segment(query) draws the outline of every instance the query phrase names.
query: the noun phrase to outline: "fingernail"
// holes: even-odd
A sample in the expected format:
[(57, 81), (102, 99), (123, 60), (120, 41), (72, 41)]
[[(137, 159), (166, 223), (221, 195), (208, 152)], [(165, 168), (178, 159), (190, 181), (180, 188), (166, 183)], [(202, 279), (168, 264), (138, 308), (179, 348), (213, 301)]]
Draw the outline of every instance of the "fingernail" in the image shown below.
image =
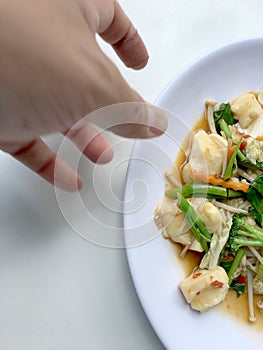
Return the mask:
[(111, 146), (106, 149), (101, 154), (98, 158), (96, 162), (96, 163), (100, 164), (104, 164), (108, 163), (113, 159), (114, 153), (114, 152)]
[(77, 190), (80, 191), (81, 190), (83, 186), (83, 182), (81, 177), (78, 175), (77, 176)]
[(83, 186), (83, 182), (80, 176), (66, 163), (62, 160), (63, 159), (58, 158), (56, 164), (54, 175), (54, 185), (59, 188), (65, 191), (70, 192), (75, 192), (79, 191), (82, 187)]

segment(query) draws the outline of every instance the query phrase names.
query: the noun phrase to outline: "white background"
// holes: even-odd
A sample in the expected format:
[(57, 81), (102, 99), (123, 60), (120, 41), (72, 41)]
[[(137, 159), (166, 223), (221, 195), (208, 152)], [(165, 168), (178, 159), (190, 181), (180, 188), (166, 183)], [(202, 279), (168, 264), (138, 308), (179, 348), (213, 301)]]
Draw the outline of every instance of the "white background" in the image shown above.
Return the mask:
[[(164, 348), (154, 333), (142, 309), (133, 286), (124, 250), (102, 247), (81, 238), (69, 225), (61, 213), (55, 195), (54, 189), (5, 154), (0, 153), (0, 191), (1, 195), (0, 222), (0, 350), (51, 350), (55, 349), (72, 350), (131, 350), (135, 349), (150, 350), (160, 350)], [(137, 90), (146, 100), (153, 102), (172, 77), (194, 60), (215, 48), (237, 40), (263, 35), (263, 26), (262, 22), (263, 4), (260, 0), (242, 1), (194, 0), (190, 1), (168, 0), (157, 1), (153, 0), (122, 0), (121, 4), (133, 21), (147, 45), (150, 55), (149, 65), (143, 71), (135, 72), (124, 67), (109, 47), (102, 43), (102, 47), (119, 68), (131, 86)], [(90, 162), (82, 160), (81, 174), (84, 175), (85, 185), (82, 195), (93, 216), (88, 216), (84, 222), (88, 237), (105, 236), (112, 234), (123, 226), (121, 214), (111, 213), (98, 198), (90, 174), (94, 174), (94, 169)], [(118, 167), (111, 179), (111, 186), (116, 196), (121, 199), (124, 183), (127, 162), (122, 166)], [(106, 180), (115, 162), (111, 165), (99, 168), (95, 183), (96, 188), (106, 188), (110, 182)], [(132, 142), (125, 142), (117, 151), (116, 159), (128, 158)], [(56, 147), (57, 139), (50, 138), (50, 144)], [(73, 217), (78, 219), (78, 215), (72, 206)], [(71, 203), (70, 198), (65, 195), (65, 201)], [(100, 221), (108, 224), (101, 226)]]

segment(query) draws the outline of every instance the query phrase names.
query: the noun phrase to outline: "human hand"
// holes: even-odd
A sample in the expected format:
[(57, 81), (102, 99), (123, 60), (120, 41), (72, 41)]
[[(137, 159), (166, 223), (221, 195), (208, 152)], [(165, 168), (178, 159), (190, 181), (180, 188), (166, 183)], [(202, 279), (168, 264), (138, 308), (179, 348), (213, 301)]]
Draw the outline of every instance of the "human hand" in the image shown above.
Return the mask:
[[(61, 176), (56, 180), (56, 185), (66, 190), (72, 191), (80, 189), (82, 185), (80, 177), (45, 144), (40, 135), (61, 132), (67, 135), (92, 161), (108, 162), (112, 156), (112, 151), (107, 141), (88, 124), (71, 132), (72, 126), (84, 116), (101, 107), (123, 102), (142, 102), (142, 98), (133, 90), (127, 84), (116, 67), (103, 53), (96, 42), (96, 32), (113, 47), (126, 66), (136, 69), (144, 68), (148, 60), (148, 55), (145, 47), (134, 27), (117, 2), (113, 0), (24, 0), (22, 6), (20, 0), (1, 0), (0, 5), (0, 45), (1, 49), (0, 80), (0, 149), (9, 153), (51, 183), (54, 183), (54, 168)], [(130, 132), (132, 136), (149, 137), (149, 128), (135, 127)], [(113, 128), (114, 132), (127, 136), (127, 131), (123, 128)], [(165, 129), (165, 119), (157, 122), (160, 129)]]

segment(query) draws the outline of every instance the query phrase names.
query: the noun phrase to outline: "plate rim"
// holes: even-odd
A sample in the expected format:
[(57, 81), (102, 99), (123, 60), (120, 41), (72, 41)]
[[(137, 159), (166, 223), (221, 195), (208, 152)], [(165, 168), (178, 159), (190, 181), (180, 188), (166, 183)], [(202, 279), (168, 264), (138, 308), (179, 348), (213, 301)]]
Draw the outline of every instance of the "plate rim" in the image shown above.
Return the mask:
[[(184, 77), (184, 75), (189, 73), (189, 69), (196, 69), (196, 67), (204, 62), (204, 60), (208, 60), (226, 50), (232, 50), (238, 48), (239, 46), (250, 45), (260, 43), (263, 45), (263, 36), (256, 36), (238, 40), (235, 40), (219, 46), (204, 53), (199, 56), (176, 73), (173, 76), (163, 88), (160, 93), (155, 100), (154, 103), (157, 107), (163, 107), (162, 104), (166, 94), (178, 81)], [(134, 267), (132, 261), (132, 250), (136, 249), (141, 247), (141, 245), (137, 246), (131, 247), (126, 247), (126, 255), (132, 282), (134, 286), (140, 304), (147, 318), (150, 325), (159, 339), (167, 350), (170, 349), (171, 344), (168, 344), (163, 334), (159, 330), (153, 319), (152, 314), (149, 314), (144, 304), (140, 295), (139, 287), (136, 283), (136, 278), (134, 274)], [(125, 215), (125, 200), (128, 186), (131, 163), (132, 156), (134, 155), (138, 146), (138, 141), (135, 141), (132, 147), (130, 158), (128, 165), (124, 183), (123, 200), (123, 218), (124, 242), (126, 242), (125, 229), (126, 216)], [(160, 235), (158, 235), (145, 244), (151, 244), (151, 242), (161, 238)]]

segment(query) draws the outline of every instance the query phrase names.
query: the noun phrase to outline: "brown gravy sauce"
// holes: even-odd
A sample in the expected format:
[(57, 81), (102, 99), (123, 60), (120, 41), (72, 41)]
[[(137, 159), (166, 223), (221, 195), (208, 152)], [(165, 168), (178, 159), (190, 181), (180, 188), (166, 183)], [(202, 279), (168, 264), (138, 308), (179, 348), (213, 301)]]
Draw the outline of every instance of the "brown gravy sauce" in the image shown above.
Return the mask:
[[(263, 299), (263, 295), (254, 295), (254, 303), (255, 315), (257, 319), (255, 323), (251, 323), (248, 319), (249, 312), (248, 311), (248, 307), (247, 292), (237, 298), (236, 291), (230, 290), (227, 296), (223, 302), (216, 306), (217, 310), (226, 314), (238, 321), (246, 324), (254, 329), (259, 330), (263, 330), (263, 313), (260, 312), (256, 304), (259, 300)], [(182, 266), (184, 270), (186, 276), (190, 275), (194, 268), (199, 265), (202, 257), (200, 253), (189, 250), (186, 254), (182, 261)], [(191, 132), (185, 139), (177, 155), (174, 165), (174, 173), (180, 175), (179, 169), (186, 159), (186, 152), (191, 134)], [(206, 118), (205, 118), (204, 113), (192, 129), (192, 132), (196, 131), (200, 129), (209, 130)], [(171, 243), (177, 256), (179, 256), (179, 254), (182, 249), (181, 245), (171, 241)]]

